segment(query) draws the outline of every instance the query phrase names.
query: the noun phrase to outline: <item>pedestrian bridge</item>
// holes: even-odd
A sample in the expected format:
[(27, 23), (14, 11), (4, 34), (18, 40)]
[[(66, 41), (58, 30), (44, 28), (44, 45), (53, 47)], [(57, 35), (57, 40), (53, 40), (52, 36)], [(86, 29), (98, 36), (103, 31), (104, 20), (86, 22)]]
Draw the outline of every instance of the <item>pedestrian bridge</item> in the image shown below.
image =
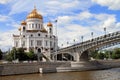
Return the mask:
[[(77, 61), (84, 61), (89, 60), (89, 54), (92, 49), (92, 51), (95, 50), (99, 50), (113, 46), (120, 44), (120, 31), (116, 31), (118, 32), (111, 33), (101, 36), (94, 38), (93, 39), (78, 43), (71, 46), (65, 47), (66, 48), (62, 48), (55, 52), (56, 53), (58, 53), (54, 55), (54, 58), (57, 57), (57, 60), (62, 60), (60, 59), (65, 60), (69, 60), (74, 61), (72, 60)], [(60, 57), (61, 54), (61, 59)]]

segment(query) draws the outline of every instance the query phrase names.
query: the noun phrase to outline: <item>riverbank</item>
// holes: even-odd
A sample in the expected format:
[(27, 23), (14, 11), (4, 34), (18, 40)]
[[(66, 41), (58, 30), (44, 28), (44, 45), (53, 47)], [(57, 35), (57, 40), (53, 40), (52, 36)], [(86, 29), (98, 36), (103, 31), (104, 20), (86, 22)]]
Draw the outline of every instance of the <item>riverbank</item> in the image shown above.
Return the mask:
[(0, 75), (9, 75), (24, 74), (37, 73), (41, 72), (40, 73), (57, 72), (62, 72), (77, 71), (82, 71), (91, 70), (106, 69), (120, 67), (120, 60), (111, 60), (109, 61), (97, 61), (81, 62), (44, 62), (28, 63), (14, 63), (0, 64)]

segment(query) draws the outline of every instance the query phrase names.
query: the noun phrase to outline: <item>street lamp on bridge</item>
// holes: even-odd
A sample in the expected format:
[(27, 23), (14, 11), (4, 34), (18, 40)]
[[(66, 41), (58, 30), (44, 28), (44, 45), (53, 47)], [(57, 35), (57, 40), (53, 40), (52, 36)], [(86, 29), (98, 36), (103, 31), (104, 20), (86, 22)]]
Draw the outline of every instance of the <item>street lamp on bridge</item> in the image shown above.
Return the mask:
[(91, 35), (93, 41), (93, 32), (91, 32)]
[(75, 44), (75, 38), (73, 41), (74, 43), (72, 44)]
[(105, 37), (106, 35), (106, 27), (104, 27)]
[(83, 38), (85, 37), (81, 36), (82, 44), (83, 42)]

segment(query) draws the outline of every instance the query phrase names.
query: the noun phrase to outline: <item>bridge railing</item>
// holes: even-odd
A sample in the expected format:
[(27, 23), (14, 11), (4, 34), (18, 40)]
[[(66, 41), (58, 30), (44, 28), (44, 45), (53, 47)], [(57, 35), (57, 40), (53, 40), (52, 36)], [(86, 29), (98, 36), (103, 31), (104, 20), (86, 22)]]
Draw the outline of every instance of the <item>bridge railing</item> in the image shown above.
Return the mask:
[(104, 42), (112, 40), (118, 38), (119, 40), (120, 36), (120, 31), (116, 31), (118, 32), (111, 33), (97, 37), (86, 41), (75, 44), (64, 48), (58, 49), (61, 50), (65, 50), (71, 48), (73, 48), (78, 46), (81, 47), (79, 46), (92, 45), (98, 43), (103, 43), (101, 42), (105, 43)]

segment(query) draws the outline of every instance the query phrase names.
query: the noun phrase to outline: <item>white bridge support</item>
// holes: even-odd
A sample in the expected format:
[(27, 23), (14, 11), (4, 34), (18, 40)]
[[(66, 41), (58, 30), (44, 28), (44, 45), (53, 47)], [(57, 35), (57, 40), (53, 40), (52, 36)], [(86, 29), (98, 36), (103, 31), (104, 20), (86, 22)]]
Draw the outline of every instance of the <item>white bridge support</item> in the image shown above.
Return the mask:
[(74, 54), (74, 61), (79, 62), (80, 60), (80, 56), (78, 52), (77, 52), (75, 53)]

